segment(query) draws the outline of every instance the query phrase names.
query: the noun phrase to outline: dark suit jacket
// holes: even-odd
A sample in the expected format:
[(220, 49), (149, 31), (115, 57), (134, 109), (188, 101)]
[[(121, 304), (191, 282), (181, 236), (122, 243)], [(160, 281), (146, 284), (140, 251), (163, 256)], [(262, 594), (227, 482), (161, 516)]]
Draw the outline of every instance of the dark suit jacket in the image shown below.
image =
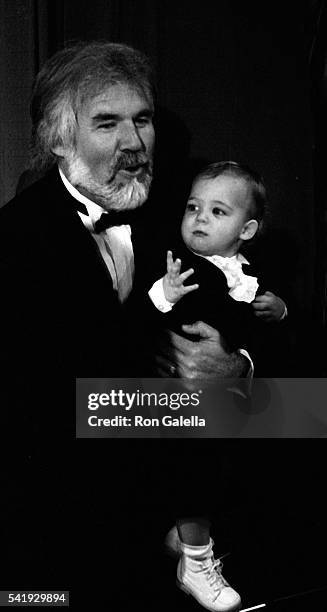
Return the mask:
[(128, 355), (124, 334), (124, 323), (121, 307), (113, 290), (110, 275), (104, 263), (94, 240), (82, 223), (76, 211), (76, 202), (67, 192), (56, 169), (16, 197), (0, 211), (0, 253), (1, 277), (6, 289), (6, 301), (4, 305), (9, 343), (7, 356), (11, 355), (17, 365), (26, 368), (25, 359), (33, 345), (34, 351), (33, 360), (37, 368), (51, 366), (78, 376), (124, 376), (129, 372)]
[[(40, 180), (22, 192), (0, 210), (0, 272), (2, 292), (1, 317), (3, 331), (0, 348), (0, 363), (3, 380), (9, 381), (7, 403), (9, 411), (13, 401), (13, 391), (20, 380), (20, 400), (16, 402), (21, 408), (26, 393), (36, 401), (38, 396), (44, 394), (43, 403), (45, 409), (49, 402), (55, 403), (58, 410), (63, 401), (62, 394), (68, 393), (73, 397), (76, 377), (120, 377), (137, 376), (142, 366), (139, 359), (133, 360), (134, 348), (137, 355), (137, 349), (131, 334), (133, 323), (128, 321), (112, 287), (111, 278), (94, 240), (76, 213), (76, 200), (70, 196), (63, 184), (56, 167)], [(137, 232), (132, 232), (134, 239)]]

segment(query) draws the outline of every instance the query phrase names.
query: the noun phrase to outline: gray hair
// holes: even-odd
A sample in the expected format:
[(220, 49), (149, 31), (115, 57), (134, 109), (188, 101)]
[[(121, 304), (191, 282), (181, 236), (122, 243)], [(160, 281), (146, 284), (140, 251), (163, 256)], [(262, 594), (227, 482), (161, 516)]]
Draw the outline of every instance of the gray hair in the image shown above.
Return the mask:
[(45, 63), (36, 78), (33, 90), (31, 105), (32, 128), (31, 165), (35, 169), (44, 171), (56, 163), (57, 158), (52, 149), (57, 146), (74, 146), (78, 111), (85, 100), (99, 94), (110, 85), (125, 83), (136, 89), (142, 95), (153, 101), (155, 96), (154, 73), (149, 59), (141, 52), (129, 46), (105, 41), (95, 41), (93, 42), (78, 42), (70, 45), (59, 51)]

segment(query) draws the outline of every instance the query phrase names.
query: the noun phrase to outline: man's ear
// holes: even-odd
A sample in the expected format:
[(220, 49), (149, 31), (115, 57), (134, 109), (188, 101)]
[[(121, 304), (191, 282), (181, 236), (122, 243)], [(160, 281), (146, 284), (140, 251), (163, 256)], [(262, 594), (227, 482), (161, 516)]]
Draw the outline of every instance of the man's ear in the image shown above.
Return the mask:
[(258, 221), (254, 219), (251, 219), (245, 223), (240, 234), (240, 239), (245, 240), (249, 240), (254, 237), (258, 229)]
[(57, 157), (66, 158), (68, 154), (68, 148), (62, 144), (59, 144), (51, 148), (52, 153), (54, 153)]

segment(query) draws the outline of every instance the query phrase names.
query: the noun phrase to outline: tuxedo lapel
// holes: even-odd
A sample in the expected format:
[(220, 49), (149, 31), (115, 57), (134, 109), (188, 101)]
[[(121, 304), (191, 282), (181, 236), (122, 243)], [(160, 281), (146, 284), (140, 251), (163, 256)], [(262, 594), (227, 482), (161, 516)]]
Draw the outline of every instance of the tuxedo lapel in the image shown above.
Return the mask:
[(76, 276), (75, 285), (78, 278), (83, 284), (92, 283), (97, 283), (98, 291), (103, 286), (112, 290), (112, 281), (108, 270), (102, 258), (95, 241), (89, 231), (84, 225), (77, 212), (78, 203), (69, 193), (61, 181), (57, 168), (54, 168), (47, 176), (37, 195), (44, 203), (43, 215), (35, 221), (39, 226), (41, 244), (48, 258), (49, 266), (53, 265), (54, 269), (65, 269), (67, 276)]

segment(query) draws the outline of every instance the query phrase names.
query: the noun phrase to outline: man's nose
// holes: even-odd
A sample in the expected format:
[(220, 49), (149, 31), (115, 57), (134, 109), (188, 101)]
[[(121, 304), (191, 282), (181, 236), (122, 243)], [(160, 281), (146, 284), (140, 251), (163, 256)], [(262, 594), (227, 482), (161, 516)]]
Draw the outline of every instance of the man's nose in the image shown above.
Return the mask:
[(137, 128), (133, 123), (129, 123), (129, 124), (121, 127), (120, 138), (120, 146), (121, 150), (137, 151), (144, 150), (144, 144), (141, 138)]

